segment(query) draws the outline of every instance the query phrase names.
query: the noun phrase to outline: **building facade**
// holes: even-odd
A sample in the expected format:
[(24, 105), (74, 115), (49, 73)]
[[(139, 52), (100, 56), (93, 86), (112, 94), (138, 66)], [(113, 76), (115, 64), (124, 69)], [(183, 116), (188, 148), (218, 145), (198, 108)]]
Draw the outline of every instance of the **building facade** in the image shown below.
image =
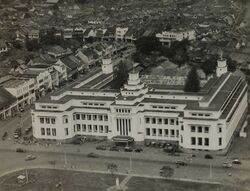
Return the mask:
[[(153, 85), (147, 85), (141, 82), (139, 77), (139, 73), (134, 71), (130, 72), (128, 81), (121, 90), (85, 88), (79, 85), (74, 85), (66, 90), (61, 90), (48, 97), (43, 98), (35, 103), (35, 107), (32, 111), (32, 117), (33, 133), (34, 137), (41, 139), (49, 139), (64, 140), (72, 138), (76, 135), (95, 136), (101, 136), (110, 139), (116, 136), (128, 136), (133, 137), (135, 141), (141, 142), (147, 140), (167, 141), (177, 143), (182, 147), (188, 149), (211, 150), (223, 150), (228, 146), (239, 126), (241, 121), (245, 114), (247, 109), (247, 83), (239, 76), (235, 76), (225, 70), (224, 71), (218, 70), (217, 74), (204, 85), (198, 93), (189, 93), (177, 90), (171, 86), (158, 87)], [(218, 60), (218, 66), (222, 66), (226, 60)], [(106, 63), (106, 73), (109, 73), (111, 69)]]

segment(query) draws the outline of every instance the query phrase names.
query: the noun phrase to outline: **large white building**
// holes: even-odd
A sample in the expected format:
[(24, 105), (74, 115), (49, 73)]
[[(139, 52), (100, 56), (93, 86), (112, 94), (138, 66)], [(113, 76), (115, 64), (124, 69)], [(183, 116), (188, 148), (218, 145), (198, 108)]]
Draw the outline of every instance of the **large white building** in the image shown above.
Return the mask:
[(161, 33), (157, 33), (156, 36), (156, 38), (158, 38), (160, 42), (164, 43), (168, 43), (174, 41), (181, 41), (185, 39), (190, 40), (195, 40), (196, 38), (196, 34), (194, 30), (190, 30), (190, 29), (188, 30), (180, 29), (178, 30), (162, 31)]
[[(228, 72), (225, 58), (218, 60), (218, 68), (215, 76), (207, 81), (198, 93), (190, 93), (184, 92), (176, 87), (164, 85), (161, 86), (152, 84), (148, 86), (140, 81), (138, 72), (130, 72), (128, 81), (121, 90), (99, 89), (91, 88), (83, 81), (79, 83), (51, 95), (43, 98), (35, 103), (35, 107), (32, 111), (32, 121), (34, 137), (42, 139), (51, 139), (64, 140), (72, 138), (76, 135), (95, 136), (102, 136), (111, 139), (118, 135), (133, 137), (135, 141), (140, 142), (146, 140), (173, 141), (177, 143), (182, 147), (188, 149), (211, 150), (221, 150), (227, 148), (234, 134), (239, 127), (247, 111), (247, 84), (240, 76), (236, 76)], [(112, 76), (112, 67), (108, 66), (109, 62), (105, 62), (105, 72), (89, 82), (87, 84), (91, 84), (103, 82)]]

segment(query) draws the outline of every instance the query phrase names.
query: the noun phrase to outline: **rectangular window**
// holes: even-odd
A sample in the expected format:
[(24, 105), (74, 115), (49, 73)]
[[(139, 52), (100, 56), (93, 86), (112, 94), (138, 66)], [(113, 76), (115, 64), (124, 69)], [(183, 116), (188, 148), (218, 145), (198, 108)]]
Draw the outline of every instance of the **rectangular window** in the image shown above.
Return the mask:
[(97, 132), (98, 129), (96, 124), (95, 126), (94, 124), (93, 129), (94, 127), (94, 132)]
[(105, 127), (105, 133), (108, 133), (109, 129), (107, 125)]
[(86, 132), (86, 124), (83, 124), (82, 127), (82, 131), (85, 132)]
[(87, 119), (90, 120), (91, 120), (91, 115), (87, 115)]
[(199, 137), (198, 140), (198, 145), (202, 146), (203, 145), (202, 141), (203, 142), (201, 137)]
[(162, 129), (158, 129), (158, 136), (162, 136)]
[(191, 126), (191, 132), (195, 132), (196, 131), (196, 127), (195, 126)]
[(51, 123), (54, 124), (55, 124), (55, 118), (51, 118)]
[(81, 118), (82, 120), (86, 120), (86, 115), (85, 114), (81, 114)]
[(55, 136), (56, 136), (56, 129), (54, 128), (52, 128), (52, 135)]
[(170, 119), (170, 125), (174, 125), (175, 121), (174, 119)]
[(150, 136), (150, 128), (146, 128), (146, 135), (149, 136)]
[(99, 128), (99, 132), (102, 133), (103, 133), (103, 125), (100, 125)]
[(168, 119), (166, 117), (164, 120), (164, 124), (168, 124)]
[(171, 130), (171, 137), (174, 137), (175, 135), (175, 130)]
[(176, 136), (178, 139), (179, 135), (179, 130), (176, 130)]
[(92, 132), (92, 125), (88, 125), (88, 132)]
[(108, 121), (108, 116), (106, 115), (104, 115), (104, 121)]
[(209, 127), (206, 126), (204, 129), (206, 129), (204, 131), (205, 133), (209, 133)]
[(221, 144), (222, 146), (222, 140), (221, 136), (218, 140), (220, 146)]
[(77, 132), (80, 132), (81, 130), (81, 125), (80, 124), (76, 124)]
[(150, 118), (148, 117), (145, 118), (145, 123), (148, 124), (150, 123)]
[(46, 128), (46, 132), (49, 137), (51, 134), (50, 128)]
[(181, 126), (181, 130), (183, 131), (184, 130), (184, 126), (182, 124)]
[(103, 115), (99, 115), (99, 117), (98, 115), (99, 121), (103, 121)]
[(152, 124), (155, 124), (156, 123), (156, 119), (154, 118), (152, 118)]
[(177, 118), (176, 123), (176, 125), (179, 125), (179, 122)]
[(197, 114), (196, 113), (192, 113), (192, 116), (197, 116)]
[(218, 133), (221, 133), (222, 132), (222, 128), (220, 127), (218, 127)]
[(168, 136), (169, 134), (169, 130), (167, 129), (164, 130), (165, 135), (163, 136)]
[(50, 122), (50, 118), (45, 118), (46, 123), (49, 124)]
[(96, 121), (97, 119), (97, 115), (93, 115), (93, 120)]
[(40, 118), (40, 123), (44, 124), (44, 118)]
[(204, 144), (205, 146), (209, 146), (209, 138), (205, 138), (204, 140)]
[(80, 120), (80, 114), (76, 114), (75, 116), (76, 120)]
[(198, 132), (201, 133), (202, 133), (202, 127), (200, 125), (198, 128)]
[(156, 136), (156, 129), (154, 127), (152, 130), (152, 136)]
[(68, 118), (64, 118), (64, 123), (68, 123)]
[(70, 134), (69, 133), (68, 128), (65, 128), (65, 134), (66, 136)]
[(196, 145), (196, 138), (195, 137), (191, 137), (191, 145)]
[(41, 128), (41, 135), (45, 135), (45, 129), (43, 128)]
[(162, 124), (162, 119), (160, 118), (158, 118), (158, 124)]

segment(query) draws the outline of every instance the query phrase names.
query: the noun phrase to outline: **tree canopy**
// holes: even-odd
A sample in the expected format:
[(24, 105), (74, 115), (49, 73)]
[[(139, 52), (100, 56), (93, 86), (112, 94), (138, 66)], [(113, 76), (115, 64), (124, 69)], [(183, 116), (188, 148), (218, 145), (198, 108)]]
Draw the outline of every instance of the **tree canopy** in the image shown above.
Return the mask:
[(118, 66), (114, 72), (114, 77), (112, 87), (114, 89), (120, 89), (123, 85), (123, 84), (127, 82), (128, 78), (128, 68), (126, 64), (127, 63), (121, 62), (120, 62)]
[(159, 51), (159, 50), (161, 46), (161, 45), (157, 38), (153, 36), (148, 36), (150, 37), (142, 37), (137, 40), (136, 41), (135, 43), (137, 50), (141, 52), (141, 53), (148, 54), (152, 52), (153, 51)]
[(200, 89), (200, 83), (199, 76), (198, 76), (196, 67), (193, 66), (187, 76), (187, 77), (184, 89), (185, 92), (198, 92)]

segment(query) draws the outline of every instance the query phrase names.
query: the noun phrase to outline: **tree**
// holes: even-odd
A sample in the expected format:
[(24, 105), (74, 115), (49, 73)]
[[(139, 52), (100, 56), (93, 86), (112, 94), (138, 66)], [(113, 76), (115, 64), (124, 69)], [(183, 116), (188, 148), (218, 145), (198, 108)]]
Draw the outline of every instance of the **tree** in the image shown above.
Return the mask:
[(40, 48), (39, 44), (37, 40), (32, 40), (26, 39), (26, 44), (25, 44), (28, 51), (34, 51), (39, 49)]
[(108, 171), (112, 174), (113, 174), (118, 171), (118, 166), (116, 164), (112, 163), (108, 163), (107, 166)]
[(120, 89), (123, 85), (126, 81), (127, 83), (128, 77), (128, 68), (126, 64), (127, 63), (121, 62), (120, 62), (117, 69), (114, 72), (114, 77), (113, 81), (112, 88), (116, 89)]
[(200, 89), (200, 84), (199, 77), (197, 73), (196, 67), (192, 67), (189, 73), (188, 74), (185, 85), (184, 90), (186, 92), (198, 92)]
[(136, 41), (135, 43), (137, 51), (142, 53), (147, 54), (151, 53), (153, 51), (159, 51), (159, 50), (161, 46), (161, 44), (157, 38), (153, 36), (148, 36), (150, 37), (142, 37), (137, 40)]
[(236, 61), (232, 60), (231, 58), (227, 58), (227, 63), (228, 71), (233, 72), (236, 70)]
[(216, 59), (212, 58), (210, 59), (204, 60), (206, 61), (202, 63), (201, 66), (201, 67), (203, 71), (206, 75), (213, 74), (216, 69), (217, 63)]

